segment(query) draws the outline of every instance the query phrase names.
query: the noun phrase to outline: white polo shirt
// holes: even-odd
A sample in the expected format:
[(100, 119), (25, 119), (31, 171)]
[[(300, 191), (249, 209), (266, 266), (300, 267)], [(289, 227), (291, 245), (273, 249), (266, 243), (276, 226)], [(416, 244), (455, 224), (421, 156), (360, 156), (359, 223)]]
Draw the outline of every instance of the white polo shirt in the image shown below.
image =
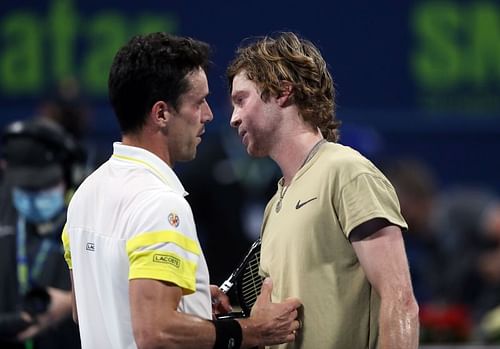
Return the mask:
[(132, 330), (129, 300), (129, 279), (146, 278), (168, 281), (182, 288), (184, 295), (177, 310), (211, 320), (211, 307), (208, 269), (198, 239), (191, 209), (184, 197), (187, 193), (171, 168), (156, 155), (143, 149), (115, 143), (113, 156), (85, 180), (74, 195), (69, 206), (67, 222), (62, 235), (66, 260), (73, 274), (82, 348), (97, 349), (115, 348), (119, 349), (136, 348)]

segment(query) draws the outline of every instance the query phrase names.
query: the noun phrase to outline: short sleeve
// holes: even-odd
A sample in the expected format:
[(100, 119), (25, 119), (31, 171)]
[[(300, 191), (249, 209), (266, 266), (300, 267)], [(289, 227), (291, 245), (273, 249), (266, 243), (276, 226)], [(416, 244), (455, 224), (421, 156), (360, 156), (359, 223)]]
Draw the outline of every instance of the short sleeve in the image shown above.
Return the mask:
[(63, 229), (61, 237), (63, 245), (64, 253), (64, 258), (70, 270), (71, 268), (72, 270), (72, 264), (70, 248), (69, 234), (68, 233), (66, 223), (63, 228)]
[(368, 173), (364, 173), (357, 176), (341, 189), (338, 206), (338, 217), (340, 222), (347, 237), (354, 228), (367, 221), (376, 218), (383, 218), (394, 224), (406, 229), (407, 225), (401, 214), (399, 202), (395, 191), (393, 187), (385, 177)]
[(126, 249), (129, 260), (129, 279), (146, 278), (170, 282), (182, 288), (184, 294), (190, 294), (196, 292), (196, 274), (201, 253), (191, 210), (185, 199), (178, 194), (172, 192), (162, 193), (147, 197), (136, 211), (130, 223), (129, 235), (127, 239)]

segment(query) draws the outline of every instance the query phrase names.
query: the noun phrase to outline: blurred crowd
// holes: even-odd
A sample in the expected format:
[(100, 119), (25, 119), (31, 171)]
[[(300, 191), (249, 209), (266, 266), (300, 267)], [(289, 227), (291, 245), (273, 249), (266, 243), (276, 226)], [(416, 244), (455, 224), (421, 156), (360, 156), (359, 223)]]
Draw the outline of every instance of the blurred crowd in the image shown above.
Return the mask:
[[(65, 219), (65, 209), (73, 191), (96, 165), (87, 128), (90, 109), (80, 96), (77, 82), (68, 78), (49, 96), (42, 101), (34, 116), (7, 125), (2, 131), (0, 173), (0, 320), (0, 348), (79, 348), (77, 325), (72, 322), (69, 295), (69, 275), (63, 259), (60, 235)], [(396, 188), (409, 229), (404, 235), (414, 289), (420, 307), (421, 343), (500, 343), (500, 198), (492, 189), (466, 186), (449, 188), (441, 185), (432, 168), (422, 160), (410, 158), (391, 159), (380, 166)], [(179, 167), (180, 177), (190, 194), (187, 198), (191, 203), (210, 270), (212, 283), (221, 284), (238, 263), (251, 243), (258, 237), (263, 210), (267, 201), (275, 191), (279, 171), (269, 160), (252, 160), (247, 156), (234, 133), (222, 127), (204, 141), (196, 161)], [(370, 157), (370, 149), (363, 149), (365, 143), (380, 146), (379, 140), (358, 132), (363, 142), (351, 145)], [(347, 127), (345, 135), (341, 142), (355, 139)]]
[(0, 347), (5, 349), (28, 348), (38, 348), (63, 349), (80, 347), (78, 329), (71, 317), (71, 288), (69, 273), (64, 261), (60, 237), (66, 218), (66, 208), (72, 193), (85, 177), (91, 167), (87, 161), (88, 153), (82, 140), (85, 135), (87, 110), (80, 96), (77, 82), (71, 78), (63, 81), (41, 101), (33, 116), (10, 123), (3, 128), (1, 135), (0, 202)]
[(455, 186), (451, 188), (441, 188), (432, 170), (425, 162), (414, 159), (397, 159), (386, 164), (385, 171), (395, 187), (400, 200), (402, 212), (408, 223), (409, 229), (404, 235), (414, 290), (420, 307), (421, 335), (422, 343), (433, 343), (448, 342), (500, 343), (500, 199), (491, 189), (474, 186)]

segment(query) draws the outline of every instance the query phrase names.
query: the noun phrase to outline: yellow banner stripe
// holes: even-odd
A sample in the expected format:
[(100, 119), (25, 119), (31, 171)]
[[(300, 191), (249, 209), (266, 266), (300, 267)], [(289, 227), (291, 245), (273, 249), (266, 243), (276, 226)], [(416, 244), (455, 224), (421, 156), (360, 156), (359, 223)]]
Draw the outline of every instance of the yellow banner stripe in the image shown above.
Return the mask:
[(127, 156), (113, 154), (112, 157), (127, 161), (138, 163), (146, 167), (156, 174), (159, 177), (168, 185), (168, 181), (166, 177), (157, 169), (152, 165), (142, 160)]
[(69, 233), (68, 233), (66, 225), (64, 225), (63, 231), (61, 236), (62, 244), (63, 242), (64, 254), (64, 258), (70, 270), (71, 268), (72, 270), (72, 264), (70, 248)]
[(149, 246), (160, 243), (174, 243), (187, 251), (199, 256), (201, 253), (198, 243), (194, 240), (189, 238), (182, 234), (176, 231), (164, 230), (165, 231), (144, 232), (127, 241), (126, 247), (127, 253), (130, 258), (130, 254), (139, 248)]
[(154, 250), (152, 251), (144, 251), (132, 252), (129, 256), (130, 264), (129, 279), (144, 278), (167, 281), (175, 284), (182, 288), (185, 295), (196, 292), (196, 276), (197, 264), (182, 258), (178, 255), (172, 252), (167, 252), (160, 250)]

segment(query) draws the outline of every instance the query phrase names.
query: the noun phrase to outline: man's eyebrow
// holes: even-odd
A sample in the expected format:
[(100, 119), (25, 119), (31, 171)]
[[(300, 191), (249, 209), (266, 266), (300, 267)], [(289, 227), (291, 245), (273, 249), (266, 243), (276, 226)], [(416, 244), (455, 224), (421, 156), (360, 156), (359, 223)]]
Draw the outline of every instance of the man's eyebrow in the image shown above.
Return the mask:
[(242, 90), (238, 90), (234, 91), (233, 89), (233, 92), (231, 94), (231, 98), (234, 98), (238, 96), (239, 95), (243, 94), (245, 92)]

